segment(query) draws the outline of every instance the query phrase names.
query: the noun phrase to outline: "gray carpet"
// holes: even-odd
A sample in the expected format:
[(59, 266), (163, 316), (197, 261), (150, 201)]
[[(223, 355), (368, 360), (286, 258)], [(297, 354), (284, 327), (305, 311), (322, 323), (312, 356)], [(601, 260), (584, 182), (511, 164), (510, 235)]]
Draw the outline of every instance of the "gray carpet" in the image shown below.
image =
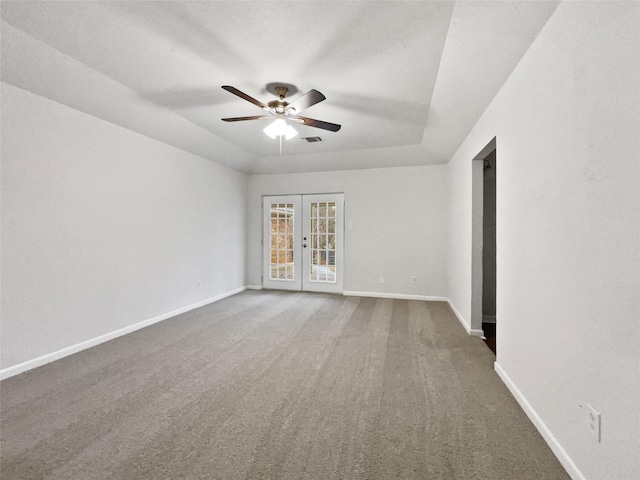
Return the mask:
[(469, 337), (445, 303), (348, 297), (334, 295), (261, 291), (240, 294), (1, 382), (1, 479), (30, 479), (430, 479), (544, 480), (569, 478), (492, 368), (495, 357), (479, 338)]

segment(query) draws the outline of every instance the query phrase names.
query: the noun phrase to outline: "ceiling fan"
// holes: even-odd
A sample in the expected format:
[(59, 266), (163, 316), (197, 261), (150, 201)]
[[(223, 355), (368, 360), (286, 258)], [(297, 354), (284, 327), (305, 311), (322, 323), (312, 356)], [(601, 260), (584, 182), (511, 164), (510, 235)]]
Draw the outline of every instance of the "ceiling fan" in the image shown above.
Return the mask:
[(221, 87), (231, 93), (253, 104), (266, 111), (269, 115), (248, 116), (242, 117), (222, 118), (223, 121), (230, 122), (265, 119), (275, 118), (279, 120), (288, 120), (310, 126), (336, 132), (340, 130), (341, 125), (305, 117), (299, 115), (300, 112), (326, 99), (322, 93), (313, 89), (301, 96), (291, 103), (284, 100), (289, 91), (289, 87), (277, 85), (274, 89), (276, 94), (279, 98), (265, 104), (255, 99), (234, 87), (225, 85)]

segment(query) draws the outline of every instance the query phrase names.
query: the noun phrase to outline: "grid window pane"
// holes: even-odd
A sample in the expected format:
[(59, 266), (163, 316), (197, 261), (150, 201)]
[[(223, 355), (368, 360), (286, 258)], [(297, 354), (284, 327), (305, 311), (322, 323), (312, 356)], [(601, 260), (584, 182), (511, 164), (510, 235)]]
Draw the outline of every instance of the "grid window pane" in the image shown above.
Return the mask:
[(270, 249), (270, 280), (293, 280), (294, 260), (292, 250), (293, 246), (294, 216), (294, 206), (290, 203), (274, 203), (270, 205), (270, 237), (269, 241)]
[(335, 202), (312, 202), (311, 207), (310, 236), (311, 234), (309, 254), (311, 268), (309, 274), (310, 281), (315, 282), (328, 282), (335, 283), (337, 278), (336, 269), (336, 237), (335, 233), (336, 229), (336, 206)]

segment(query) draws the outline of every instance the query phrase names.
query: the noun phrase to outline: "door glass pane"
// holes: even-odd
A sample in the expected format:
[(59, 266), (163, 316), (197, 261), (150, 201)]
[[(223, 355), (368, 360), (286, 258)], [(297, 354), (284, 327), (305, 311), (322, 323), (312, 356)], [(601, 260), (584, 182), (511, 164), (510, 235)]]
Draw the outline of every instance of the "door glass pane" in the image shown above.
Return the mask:
[(310, 248), (308, 251), (311, 266), (309, 274), (309, 278), (311, 282), (329, 283), (336, 283), (336, 261), (335, 256), (336, 230), (335, 225), (336, 207), (335, 202), (311, 202), (311, 210), (312, 218), (310, 224), (311, 231), (310, 232), (311, 237)]
[(292, 248), (293, 248), (294, 205), (291, 203), (272, 203), (270, 206), (270, 237), (269, 241), (270, 249), (270, 280), (294, 281), (294, 260)]

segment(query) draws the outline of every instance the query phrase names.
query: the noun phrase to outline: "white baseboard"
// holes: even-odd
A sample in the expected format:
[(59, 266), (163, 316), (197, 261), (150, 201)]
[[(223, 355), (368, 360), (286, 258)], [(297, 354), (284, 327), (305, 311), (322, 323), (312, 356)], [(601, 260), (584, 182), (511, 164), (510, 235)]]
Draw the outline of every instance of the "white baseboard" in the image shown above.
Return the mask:
[(573, 480), (586, 480), (586, 478), (578, 468), (545, 424), (508, 375), (497, 362), (494, 362), (494, 369), (507, 387), (533, 424), (539, 432), (561, 464)]
[(484, 315), (483, 313), (482, 318), (482, 322), (485, 323), (496, 324), (496, 315)]
[(262, 286), (258, 285), (246, 285), (245, 288), (249, 290), (262, 290)]
[(189, 311), (210, 304), (243, 291), (248, 287), (241, 287), (228, 292), (149, 319), (134, 324), (62, 349), (10, 367), (0, 370), (0, 381), (5, 379), (76, 353), (127, 334)]
[(471, 336), (475, 336), (484, 337), (484, 332), (480, 329), (473, 329), (467, 324), (462, 316), (449, 299), (445, 299), (449, 305), (449, 306), (456, 316), (463, 327), (467, 332)]
[(437, 296), (416, 295), (404, 294), (398, 294), (379, 292), (364, 292), (344, 291), (342, 295), (349, 296), (371, 297), (378, 298), (401, 299), (411, 300), (432, 301), (442, 301), (447, 302), (461, 324), (470, 336), (477, 336), (482, 337), (484, 334), (483, 330), (471, 329), (469, 325), (467, 325), (463, 318), (449, 299), (445, 297)]
[(430, 296), (420, 295), (400, 294), (377, 292), (364, 292), (344, 291), (342, 295), (347, 296), (372, 297), (379, 298), (400, 299), (409, 300), (436, 301), (447, 301), (446, 297)]

